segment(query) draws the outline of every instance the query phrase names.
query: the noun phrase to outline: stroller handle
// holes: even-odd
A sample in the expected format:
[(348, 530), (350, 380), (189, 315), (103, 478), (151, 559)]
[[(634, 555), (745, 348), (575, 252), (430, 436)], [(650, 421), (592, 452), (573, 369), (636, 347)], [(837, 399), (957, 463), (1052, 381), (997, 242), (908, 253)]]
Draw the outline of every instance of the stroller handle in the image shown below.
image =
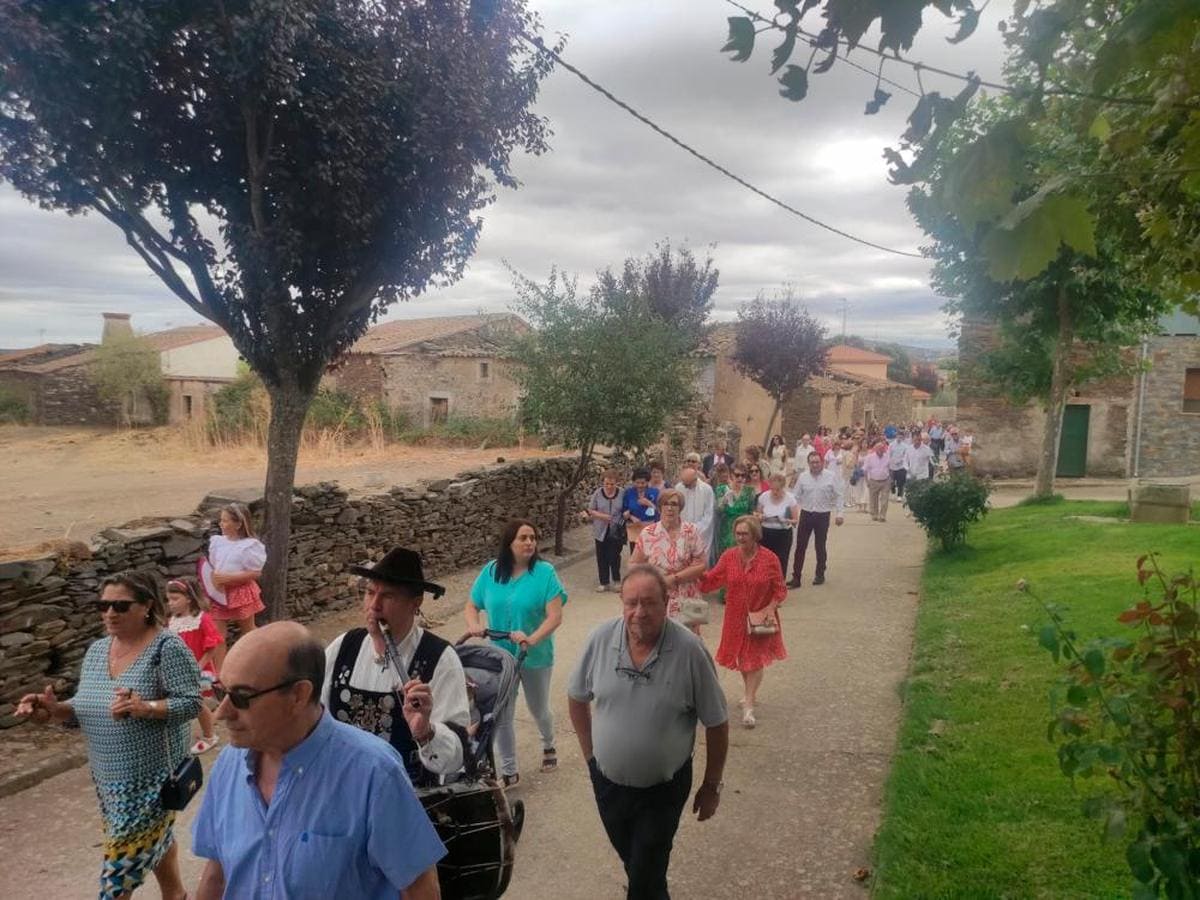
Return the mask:
[[(506, 631), (491, 629), (485, 629), (483, 637), (493, 640), (509, 640), (511, 637), (511, 631)], [(474, 636), (468, 632), (461, 637), (455, 642), (455, 646), (460, 646), (464, 644)], [(518, 665), (523, 663), (528, 654), (527, 648), (521, 648), (517, 656)]]

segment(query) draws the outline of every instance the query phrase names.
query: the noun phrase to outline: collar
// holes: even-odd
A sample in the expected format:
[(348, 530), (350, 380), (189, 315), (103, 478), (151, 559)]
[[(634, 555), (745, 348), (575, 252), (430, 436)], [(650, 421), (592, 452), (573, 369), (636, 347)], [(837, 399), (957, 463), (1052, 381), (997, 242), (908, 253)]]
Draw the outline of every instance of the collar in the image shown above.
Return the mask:
[[(657, 643), (641, 668), (643, 672), (648, 670), (658, 659), (662, 653), (669, 652), (673, 649), (673, 642), (667, 639), (672, 622), (668, 618), (664, 623), (663, 628)], [(631, 656), (629, 652), (627, 636), (627, 630), (624, 620), (621, 618), (616, 621), (616, 641), (613, 649), (618, 653), (618, 665), (628, 664), (629, 668), (633, 667)]]
[[(300, 742), (284, 754), (280, 773), (294, 770), (302, 773), (304, 768), (313, 764), (330, 740), (335, 729), (335, 724), (327, 709), (323, 708), (321, 716), (313, 730)], [(246, 781), (253, 784), (257, 773), (260, 753), (254, 750), (247, 750), (243, 760), (247, 771)]]

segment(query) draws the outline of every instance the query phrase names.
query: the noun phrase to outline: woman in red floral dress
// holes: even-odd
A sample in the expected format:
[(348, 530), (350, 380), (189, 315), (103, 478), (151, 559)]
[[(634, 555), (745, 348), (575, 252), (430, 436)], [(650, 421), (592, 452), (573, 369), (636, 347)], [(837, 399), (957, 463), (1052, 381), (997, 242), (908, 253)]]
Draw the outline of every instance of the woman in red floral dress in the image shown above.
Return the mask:
[[(761, 546), (761, 526), (753, 516), (741, 516), (734, 524), (735, 546), (722, 553), (715, 567), (705, 574), (700, 581), (700, 590), (707, 593), (722, 587), (726, 588), (726, 604), (720, 643), (714, 659), (719, 665), (741, 672), (744, 682), (743, 725), (750, 729), (756, 725), (755, 708), (757, 692), (762, 683), (765, 666), (787, 657), (777, 611), (787, 592), (778, 556)], [(748, 616), (756, 622), (774, 622), (777, 628), (773, 634), (753, 635), (749, 633)]]

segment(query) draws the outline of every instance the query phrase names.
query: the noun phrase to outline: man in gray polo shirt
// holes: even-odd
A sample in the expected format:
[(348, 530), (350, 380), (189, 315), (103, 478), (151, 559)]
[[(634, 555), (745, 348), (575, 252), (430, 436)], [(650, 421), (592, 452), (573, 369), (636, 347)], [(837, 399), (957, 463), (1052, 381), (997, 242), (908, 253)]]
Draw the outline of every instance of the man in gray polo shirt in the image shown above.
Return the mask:
[(592, 632), (568, 685), (570, 717), (588, 765), (600, 817), (612, 844), (624, 864), (628, 880), (627, 900), (665, 900), (668, 896), (666, 875), (674, 836), (692, 784), (692, 757), (697, 720), (706, 726), (706, 764), (703, 782), (694, 797), (693, 808), (701, 822), (711, 817), (718, 807), (728, 743), (727, 707), (712, 660), (700, 639), (686, 628), (667, 619), (667, 586), (661, 574), (651, 566), (634, 566), (621, 583), (622, 617), (599, 626)]

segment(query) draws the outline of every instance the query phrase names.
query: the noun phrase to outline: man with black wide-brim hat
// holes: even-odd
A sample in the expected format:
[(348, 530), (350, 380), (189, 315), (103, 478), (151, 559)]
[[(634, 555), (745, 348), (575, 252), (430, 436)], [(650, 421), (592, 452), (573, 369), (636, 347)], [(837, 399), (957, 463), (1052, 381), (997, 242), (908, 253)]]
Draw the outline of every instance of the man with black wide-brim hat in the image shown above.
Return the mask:
[[(335, 719), (357, 726), (388, 741), (400, 752), (414, 786), (434, 786), (463, 768), (463, 743), (470, 718), (465, 676), (458, 656), (450, 643), (419, 626), (416, 619), (426, 592), (438, 598), (446, 592), (442, 586), (425, 580), (419, 553), (398, 546), (373, 565), (351, 566), (350, 571), (364, 578), (363, 606), (366, 628), (351, 629), (333, 640), (326, 649), (326, 677), (321, 698)], [(385, 630), (391, 635), (394, 652), (390, 652)]]

